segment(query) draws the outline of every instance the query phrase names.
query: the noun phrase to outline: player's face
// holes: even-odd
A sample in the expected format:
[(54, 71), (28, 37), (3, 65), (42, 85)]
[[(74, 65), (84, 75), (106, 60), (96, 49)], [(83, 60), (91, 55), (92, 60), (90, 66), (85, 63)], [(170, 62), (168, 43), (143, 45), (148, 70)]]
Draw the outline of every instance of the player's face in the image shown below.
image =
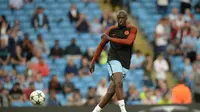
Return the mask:
[(125, 26), (126, 24), (127, 19), (127, 15), (124, 13), (119, 13), (117, 16), (117, 21), (119, 26)]

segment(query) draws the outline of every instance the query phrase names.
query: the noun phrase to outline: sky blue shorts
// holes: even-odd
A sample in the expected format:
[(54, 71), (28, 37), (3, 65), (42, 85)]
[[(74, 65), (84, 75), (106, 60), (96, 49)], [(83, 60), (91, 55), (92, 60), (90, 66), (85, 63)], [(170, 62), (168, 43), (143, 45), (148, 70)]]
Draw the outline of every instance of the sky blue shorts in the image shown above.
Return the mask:
[(110, 60), (112, 61), (108, 61), (107, 64), (108, 71), (110, 76), (111, 76), (115, 73), (120, 72), (125, 76), (125, 75), (128, 71), (129, 70), (125, 68), (121, 65), (120, 61), (116, 60)]

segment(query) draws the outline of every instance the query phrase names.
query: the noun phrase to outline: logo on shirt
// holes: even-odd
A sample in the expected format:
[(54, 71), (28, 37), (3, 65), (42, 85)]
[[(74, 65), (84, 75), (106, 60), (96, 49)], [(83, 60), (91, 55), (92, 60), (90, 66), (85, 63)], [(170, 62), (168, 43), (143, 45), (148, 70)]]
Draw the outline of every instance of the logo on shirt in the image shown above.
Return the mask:
[(116, 36), (116, 34), (112, 34), (112, 36)]
[(129, 35), (129, 31), (125, 31), (124, 33), (125, 35)]

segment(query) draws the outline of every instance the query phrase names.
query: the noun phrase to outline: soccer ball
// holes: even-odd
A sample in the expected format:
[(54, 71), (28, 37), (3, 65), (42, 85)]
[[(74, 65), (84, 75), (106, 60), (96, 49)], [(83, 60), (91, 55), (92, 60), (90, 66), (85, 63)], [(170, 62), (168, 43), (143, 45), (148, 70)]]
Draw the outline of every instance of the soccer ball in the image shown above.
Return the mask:
[(36, 90), (32, 92), (30, 96), (30, 100), (33, 105), (42, 105), (44, 103), (45, 99), (45, 95), (42, 91), (38, 90)]

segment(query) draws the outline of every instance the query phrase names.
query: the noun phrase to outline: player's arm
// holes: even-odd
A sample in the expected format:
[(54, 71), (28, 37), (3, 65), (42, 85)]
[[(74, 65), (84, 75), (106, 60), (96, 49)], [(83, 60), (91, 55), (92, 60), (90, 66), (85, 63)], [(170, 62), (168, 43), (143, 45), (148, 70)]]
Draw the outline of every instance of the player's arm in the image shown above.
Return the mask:
[(116, 27), (117, 26), (112, 26), (108, 28), (105, 33), (107, 35), (102, 35), (102, 37), (101, 35), (102, 39), (99, 45), (98, 46), (96, 51), (93, 57), (91, 64), (94, 64), (102, 51), (106, 44), (107, 44), (108, 40), (103, 38), (104, 36), (109, 35), (110, 30)]
[(134, 42), (135, 39), (137, 34), (137, 29), (135, 27), (131, 26), (129, 27), (131, 28), (129, 36), (125, 39), (112, 38), (108, 38), (109, 41), (119, 44), (130, 45)]
[(92, 73), (94, 70), (94, 65), (100, 54), (104, 48), (105, 46), (109, 41), (108, 40), (103, 38), (104, 36), (109, 35), (110, 30), (115, 26), (111, 26), (105, 33), (107, 35), (102, 35), (102, 39), (100, 43), (97, 48), (97, 49), (94, 55), (91, 63), (90, 70)]
[(98, 46), (96, 51), (93, 57), (91, 64), (94, 64), (98, 58), (100, 54), (104, 48), (108, 41), (104, 39), (103, 38)]

